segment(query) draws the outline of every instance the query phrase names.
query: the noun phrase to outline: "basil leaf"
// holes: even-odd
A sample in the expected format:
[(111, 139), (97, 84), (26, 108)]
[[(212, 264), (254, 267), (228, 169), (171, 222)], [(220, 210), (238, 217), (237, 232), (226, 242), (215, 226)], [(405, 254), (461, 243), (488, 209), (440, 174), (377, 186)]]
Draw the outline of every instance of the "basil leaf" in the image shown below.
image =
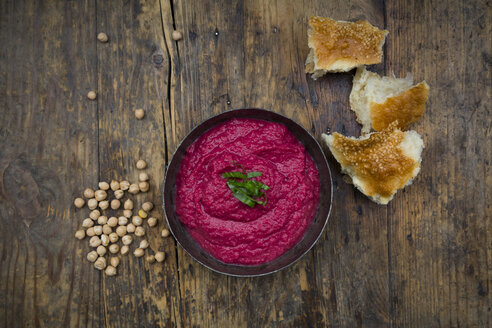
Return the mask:
[(251, 207), (255, 207), (255, 204), (266, 205), (267, 201), (267, 195), (261, 190), (268, 190), (270, 187), (258, 181), (250, 179), (253, 178), (262, 176), (262, 172), (255, 171), (247, 173), (242, 165), (233, 162), (234, 166), (241, 168), (242, 172), (233, 171), (231, 172), (226, 172), (222, 174), (222, 178), (228, 179), (226, 182), (234, 197), (243, 203)]
[(233, 192), (234, 197), (239, 200), (243, 203), (251, 207), (252, 209), (255, 205), (255, 201), (250, 197), (242, 192), (241, 190), (237, 189)]
[(225, 172), (227, 173), (223, 173), (222, 176), (224, 178), (234, 178), (243, 179), (247, 179), (247, 176), (245, 175), (241, 172)]
[(248, 178), (258, 177), (262, 176), (262, 172), (251, 172), (247, 173), (247, 178), (250, 179)]

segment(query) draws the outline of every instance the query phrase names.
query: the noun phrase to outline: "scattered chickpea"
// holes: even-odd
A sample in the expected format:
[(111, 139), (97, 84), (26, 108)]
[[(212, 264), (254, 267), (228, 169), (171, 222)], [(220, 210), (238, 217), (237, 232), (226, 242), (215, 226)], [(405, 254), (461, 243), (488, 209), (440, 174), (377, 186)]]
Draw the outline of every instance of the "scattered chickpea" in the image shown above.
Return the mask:
[(95, 235), (94, 228), (92, 227), (88, 228), (86, 231), (86, 235), (90, 237), (96, 236)]
[(97, 236), (101, 235), (102, 233), (102, 226), (100, 225), (96, 225), (98, 226), (94, 226), (94, 231)]
[(87, 219), (84, 219), (82, 223), (82, 227), (87, 228), (89, 228), (93, 226), (94, 224), (93, 220), (89, 218), (85, 218)]
[(108, 200), (104, 200), (100, 202), (99, 201), (99, 206), (101, 209), (102, 210), (106, 210), (109, 206), (109, 202)]
[(119, 189), (115, 191), (114, 190), (114, 195), (116, 199), (121, 199), (124, 195), (124, 191), (120, 189)]
[(109, 225), (105, 224), (104, 224), (102, 228), (103, 229), (103, 233), (109, 236), (112, 232), (112, 228)]
[(104, 182), (99, 182), (98, 185), (99, 189), (105, 191), (109, 190), (110, 187), (108, 183), (103, 181)]
[(136, 228), (134, 224), (132, 223), (131, 223), (127, 225), (127, 232), (130, 233), (134, 233)]
[(110, 217), (108, 220), (107, 224), (111, 227), (116, 227), (118, 224), (118, 219), (115, 217)]
[(148, 181), (149, 179), (149, 177), (147, 173), (143, 172), (139, 174), (139, 181), (143, 182), (144, 181)]
[(74, 201), (74, 205), (78, 208), (82, 208), (85, 204), (85, 203), (84, 199), (80, 198), (76, 198)]
[(141, 210), (138, 211), (138, 216), (139, 216), (144, 219), (147, 218), (148, 215), (147, 215), (146, 211), (145, 211), (141, 209)]
[(111, 267), (112, 266), (116, 268), (119, 265), (120, 261), (119, 257), (111, 257), (110, 260)]
[(97, 96), (96, 92), (91, 90), (91, 91), (88, 92), (87, 97), (87, 98), (91, 100), (95, 100)]
[(118, 244), (111, 244), (109, 247), (109, 249), (110, 253), (115, 254), (119, 252), (120, 248)]
[(75, 237), (80, 240), (81, 240), (85, 238), (85, 231), (83, 230), (78, 230), (77, 232), (76, 230)]
[(170, 231), (167, 229), (163, 229), (161, 233), (161, 236), (165, 238), (170, 236)]
[(153, 217), (151, 217), (147, 220), (147, 225), (148, 223), (149, 227), (153, 227), (156, 226), (157, 222), (157, 219)]
[(108, 220), (107, 216), (101, 215), (103, 216), (99, 216), (99, 218), (97, 220), (98, 224), (102, 225), (106, 225)]
[(146, 261), (150, 263), (154, 263), (155, 261), (155, 257), (154, 255), (150, 255), (146, 257)]
[(156, 252), (155, 256), (155, 260), (158, 262), (163, 262), (165, 258), (165, 253), (163, 252)]
[(142, 109), (136, 109), (135, 112), (135, 117), (139, 120), (143, 119), (145, 114), (145, 111)]
[(139, 245), (139, 248), (144, 249), (148, 248), (149, 245), (148, 241), (144, 239), (143, 241), (142, 239)]
[(137, 194), (140, 190), (138, 185), (136, 184), (131, 184), (129, 187), (129, 193), (133, 194)]
[(131, 199), (127, 199), (124, 203), (124, 209), (131, 210), (133, 209), (133, 201)]
[(99, 34), (98, 32), (97, 38), (100, 42), (105, 43), (108, 41), (108, 37), (106, 33), (102, 32), (100, 32)]
[(139, 237), (141, 237), (145, 235), (145, 229), (143, 227), (139, 226), (137, 227), (136, 227), (135, 231), (135, 235)]
[(120, 189), (124, 191), (128, 190), (128, 189), (130, 185), (130, 183), (128, 181), (124, 180), (125, 181), (121, 181), (120, 184)]
[(92, 198), (90, 199), (89, 199), (87, 203), (89, 208), (89, 209), (93, 210), (97, 208), (98, 204), (98, 201), (96, 199)]
[(105, 269), (106, 265), (106, 261), (104, 257), (99, 257), (94, 264), (94, 267), (99, 270), (101, 270)]
[(143, 221), (143, 219), (139, 216), (133, 216), (132, 221), (132, 222), (135, 226), (139, 226), (142, 225)]
[(118, 181), (114, 180), (113, 179), (110, 183), (110, 186), (111, 190), (115, 191), (119, 189), (120, 189), (120, 183)]
[(106, 234), (102, 234), (100, 237), (102, 246), (108, 246), (110, 241), (108, 235)]
[(134, 254), (135, 257), (142, 257), (144, 254), (144, 250), (140, 248), (136, 248), (138, 249), (135, 249)]
[(133, 239), (131, 235), (126, 235), (122, 237), (122, 243), (125, 245), (130, 245), (133, 241)]
[(147, 212), (149, 212), (153, 209), (153, 205), (154, 206), (152, 202), (146, 202), (142, 204), (142, 209)]
[(121, 255), (125, 255), (128, 254), (130, 249), (129, 250), (129, 246), (125, 245), (121, 247), (120, 252)]
[(101, 241), (99, 237), (97, 236), (93, 236), (89, 241), (90, 246), (94, 248), (95, 248), (101, 245)]
[(133, 213), (132, 214), (132, 210), (125, 209), (124, 211), (123, 209), (123, 216), (124, 216), (128, 218), (130, 218), (131, 217)]
[(147, 167), (147, 163), (143, 160), (138, 160), (136, 164), (136, 168), (140, 170), (145, 169)]
[(119, 200), (117, 199), (113, 199), (111, 202), (111, 208), (114, 210), (120, 209), (119, 208), (121, 204)]
[(111, 243), (116, 243), (118, 241), (119, 237), (117, 233), (113, 232), (109, 234), (109, 238)]
[(143, 182), (139, 182), (138, 187), (139, 185), (139, 190), (142, 192), (147, 192), (149, 190), (149, 186), (150, 187), (148, 182), (144, 181)]
[(108, 276), (115, 276), (117, 273), (117, 269), (114, 267), (110, 265), (108, 266), (107, 266), (105, 270), (105, 274)]
[(116, 233), (119, 237), (123, 237), (125, 234), (126, 236), (127, 230), (126, 226), (118, 226), (117, 230), (116, 228)]
[(173, 30), (172, 35), (171, 35), (173, 40), (176, 41), (178, 41), (182, 39), (182, 33), (176, 30)]
[(85, 189), (83, 194), (86, 199), (90, 199), (94, 197), (94, 190), (90, 189), (92, 188), (88, 188), (86, 189)]
[(96, 252), (99, 254), (97, 255), (104, 256), (106, 254), (107, 250), (105, 246), (101, 245), (97, 247)]
[(92, 211), (89, 216), (92, 220), (97, 220), (100, 216), (100, 211), (96, 209)]
[(95, 193), (95, 199), (98, 201), (102, 201), (106, 199), (107, 195), (106, 191), (102, 190), (97, 190)]
[(118, 219), (118, 223), (120, 226), (124, 226), (128, 224), (128, 218), (124, 216), (120, 216)]
[(88, 261), (93, 262), (97, 261), (98, 255), (96, 251), (92, 251), (88, 253), (87, 256)]

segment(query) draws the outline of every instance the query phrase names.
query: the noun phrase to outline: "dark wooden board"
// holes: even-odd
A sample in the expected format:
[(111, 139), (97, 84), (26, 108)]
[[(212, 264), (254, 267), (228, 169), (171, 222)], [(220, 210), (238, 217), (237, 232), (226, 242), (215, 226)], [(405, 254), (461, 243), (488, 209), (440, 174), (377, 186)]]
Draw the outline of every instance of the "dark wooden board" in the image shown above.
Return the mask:
[[(412, 1), (226, 1), (14, 1), (0, 2), (0, 103), (0, 325), (6, 327), (157, 327), (311, 327), (338, 326), (490, 327), (492, 242), (491, 103), (492, 7), (487, 1), (416, 2)], [(122, 260), (117, 277), (104, 277), (84, 259), (89, 247), (72, 236), (86, 214), (71, 204), (84, 188), (112, 178), (137, 180), (136, 160), (146, 159), (152, 183), (150, 192), (136, 197), (139, 202), (149, 199), (159, 205), (165, 168), (180, 140), (200, 121), (231, 108), (258, 107), (273, 110), (293, 118), (320, 140), (321, 133), (332, 130), (356, 137), (361, 130), (347, 104), (354, 72), (328, 75), (315, 81), (304, 73), (304, 61), (307, 54), (307, 19), (312, 14), (347, 20), (365, 19), (389, 31), (382, 63), (369, 68), (381, 74), (401, 76), (412, 72), (415, 81), (426, 80), (432, 88), (424, 117), (412, 127), (423, 136), (425, 144), (421, 174), (387, 206), (376, 205), (343, 181), (338, 165), (328, 153), (334, 184), (334, 201), (329, 224), (315, 247), (295, 265), (271, 276), (245, 279), (228, 277), (207, 270), (188, 256), (172, 239), (160, 239), (159, 230), (165, 226), (160, 206), (153, 213), (162, 220), (149, 237), (152, 249), (166, 251), (166, 263), (150, 265), (132, 256)], [(133, 110), (144, 107), (147, 116), (141, 121), (135, 120)], [(97, 43), (96, 34), (102, 31), (109, 35), (109, 43)], [(183, 32), (183, 40), (176, 42), (171, 39), (173, 28)], [(97, 90), (98, 99), (90, 102), (86, 97), (88, 90)]]

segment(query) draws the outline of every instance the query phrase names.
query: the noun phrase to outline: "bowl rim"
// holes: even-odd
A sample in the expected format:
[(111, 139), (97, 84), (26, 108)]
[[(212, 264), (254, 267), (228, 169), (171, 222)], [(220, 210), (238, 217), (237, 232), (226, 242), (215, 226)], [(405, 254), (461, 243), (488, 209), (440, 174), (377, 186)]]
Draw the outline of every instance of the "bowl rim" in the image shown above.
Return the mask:
[[(184, 136), (176, 147), (171, 158), (165, 167), (165, 176), (162, 188), (162, 207), (168, 228), (175, 240), (188, 255), (194, 260), (211, 271), (228, 276), (245, 278), (248, 277), (258, 277), (273, 274), (291, 266), (296, 263), (310, 251), (318, 241), (323, 233), (329, 220), (333, 204), (333, 182), (331, 170), (324, 151), (317, 139), (295, 120), (275, 111), (254, 107), (246, 107), (242, 108), (236, 108), (227, 110), (218, 114), (213, 115), (205, 119), (196, 125)], [(299, 127), (314, 141), (322, 155), (322, 158), (328, 170), (329, 175), (330, 193), (330, 202), (327, 214), (322, 227), (316, 237), (305, 251), (300, 254), (294, 260), (283, 266), (274, 270), (257, 274), (238, 274), (221, 271), (208, 265), (191, 254), (178, 238), (176, 234), (173, 230), (168, 217), (166, 209), (166, 188), (168, 177), (168, 168), (175, 158), (176, 154), (184, 142), (193, 132), (209, 121), (230, 112), (243, 111), (247, 111), (252, 110), (273, 114), (272, 113), (292, 122)], [(232, 264), (221, 261), (211, 255), (215, 260), (227, 265), (231, 265), (237, 267), (251, 267), (250, 265)], [(216, 126), (215, 124), (201, 133), (198, 137), (194, 139), (192, 143), (207, 131)], [(297, 243), (291, 249), (302, 241), (302, 239)], [(202, 247), (197, 243), (200, 248)]]

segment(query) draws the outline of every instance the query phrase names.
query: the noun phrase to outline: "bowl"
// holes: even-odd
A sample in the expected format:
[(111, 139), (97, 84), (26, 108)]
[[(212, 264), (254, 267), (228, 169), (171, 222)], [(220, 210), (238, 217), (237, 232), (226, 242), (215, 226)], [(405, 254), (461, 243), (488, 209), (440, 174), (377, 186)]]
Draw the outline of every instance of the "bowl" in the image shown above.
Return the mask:
[[(293, 264), (311, 249), (320, 236), (328, 220), (332, 201), (332, 182), (330, 169), (325, 156), (318, 142), (301, 126), (289, 118), (274, 112), (263, 109), (250, 108), (230, 110), (210, 118), (195, 127), (181, 142), (168, 165), (163, 190), (163, 200), (165, 216), (171, 232), (176, 240), (189, 255), (204, 266), (214, 271), (227, 275), (242, 277), (262, 276), (276, 272)], [(318, 169), (320, 182), (320, 199), (314, 219), (301, 240), (293, 247), (277, 258), (269, 262), (256, 265), (241, 265), (225, 263), (215, 258), (202, 248), (190, 235), (180, 221), (175, 208), (175, 196), (176, 180), (181, 161), (188, 147), (206, 131), (217, 125), (234, 118), (245, 118), (265, 120), (284, 124), (297, 139), (302, 143), (313, 159)]]

